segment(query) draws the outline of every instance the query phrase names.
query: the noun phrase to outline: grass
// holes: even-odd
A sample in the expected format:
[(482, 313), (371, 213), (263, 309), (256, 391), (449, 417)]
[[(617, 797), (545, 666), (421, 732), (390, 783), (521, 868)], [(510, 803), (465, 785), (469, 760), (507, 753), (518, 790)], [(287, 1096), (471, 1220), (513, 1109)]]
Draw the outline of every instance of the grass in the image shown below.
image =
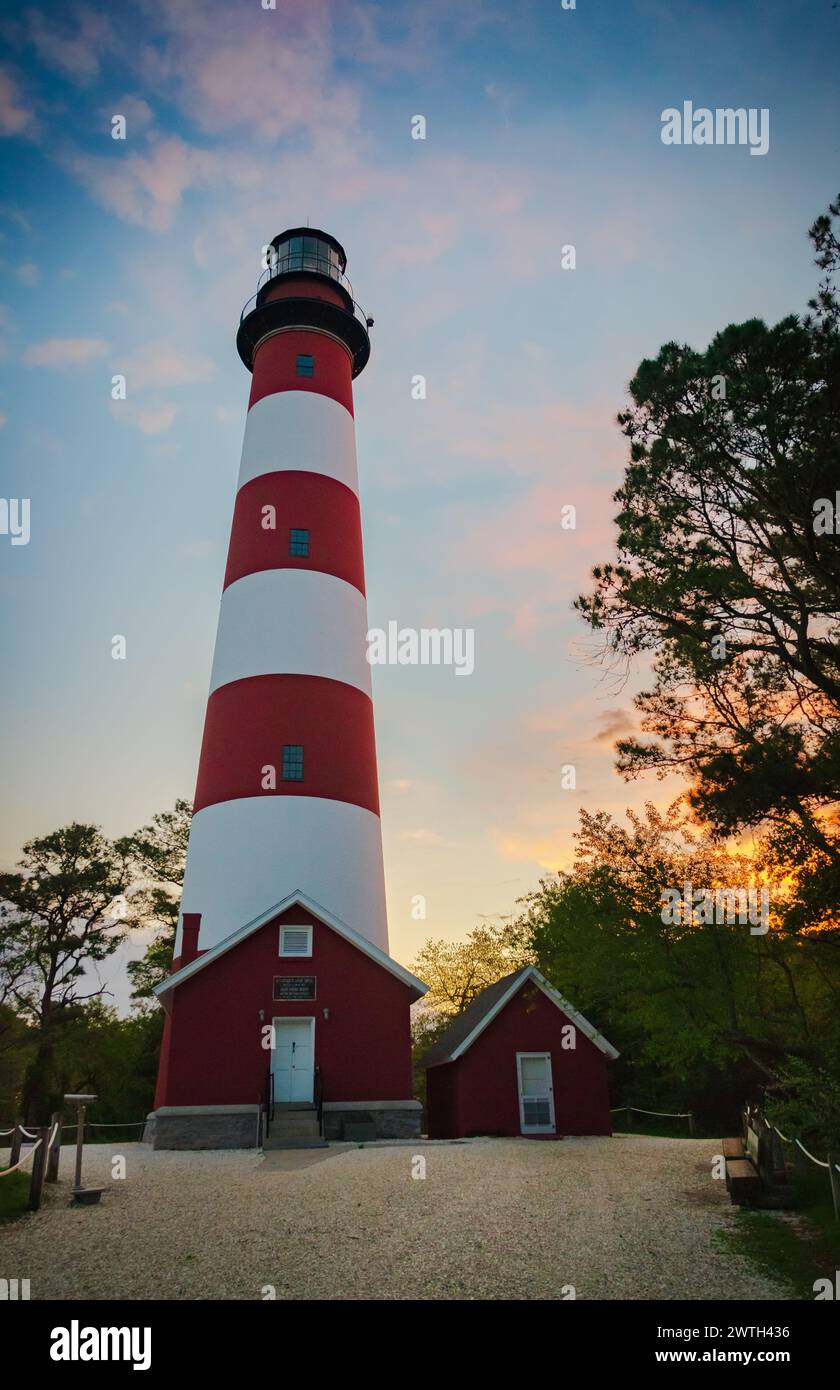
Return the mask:
[(13, 1172), (4, 1177), (0, 1178), (0, 1222), (6, 1222), (14, 1220), (24, 1214), (29, 1198), (31, 1176), (27, 1172)]
[(795, 1184), (799, 1206), (793, 1214), (744, 1208), (737, 1209), (734, 1227), (719, 1233), (718, 1239), (731, 1250), (745, 1257), (766, 1273), (789, 1284), (798, 1298), (811, 1301), (815, 1298), (814, 1284), (817, 1279), (829, 1278), (834, 1285), (835, 1273), (840, 1267), (840, 1224), (836, 1221), (826, 1180), (816, 1175)]

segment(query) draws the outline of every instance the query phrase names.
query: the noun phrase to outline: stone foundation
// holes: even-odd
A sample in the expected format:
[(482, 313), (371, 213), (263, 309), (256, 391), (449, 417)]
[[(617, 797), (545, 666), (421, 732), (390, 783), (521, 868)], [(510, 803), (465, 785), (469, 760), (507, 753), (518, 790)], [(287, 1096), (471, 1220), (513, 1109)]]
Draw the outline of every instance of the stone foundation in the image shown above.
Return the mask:
[(257, 1147), (261, 1134), (259, 1105), (161, 1107), (148, 1115), (143, 1139), (156, 1149), (233, 1149)]
[[(161, 1107), (147, 1116), (142, 1140), (157, 1149), (181, 1149), (190, 1150), (255, 1148), (261, 1141), (260, 1108), (256, 1105)], [(408, 1139), (421, 1136), (422, 1105), (414, 1099), (401, 1101), (325, 1102), (323, 1108), (324, 1137), (334, 1142), (360, 1142), (377, 1139)]]
[(324, 1137), (329, 1141), (351, 1140), (355, 1142), (363, 1141), (365, 1137), (373, 1139), (410, 1138), (419, 1137), (421, 1133), (422, 1107), (418, 1100), (349, 1102), (325, 1102), (323, 1107)]

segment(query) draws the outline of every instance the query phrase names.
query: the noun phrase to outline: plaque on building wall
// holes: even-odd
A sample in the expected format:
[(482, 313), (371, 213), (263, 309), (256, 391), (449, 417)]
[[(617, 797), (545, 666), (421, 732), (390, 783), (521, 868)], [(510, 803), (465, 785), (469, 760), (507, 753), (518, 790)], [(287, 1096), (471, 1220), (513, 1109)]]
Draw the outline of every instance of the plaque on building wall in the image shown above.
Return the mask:
[(274, 1000), (313, 1000), (316, 996), (316, 977), (302, 976), (284, 976), (274, 977)]

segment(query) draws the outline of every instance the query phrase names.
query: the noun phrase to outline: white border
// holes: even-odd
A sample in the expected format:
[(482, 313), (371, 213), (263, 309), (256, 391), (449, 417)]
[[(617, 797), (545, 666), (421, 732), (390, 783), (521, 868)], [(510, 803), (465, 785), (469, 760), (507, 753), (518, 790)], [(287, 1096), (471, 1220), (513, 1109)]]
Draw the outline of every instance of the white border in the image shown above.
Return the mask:
[[(312, 957), (313, 943), (313, 927), (309, 924), (303, 923), (297, 924), (287, 923), (280, 926), (279, 934), (278, 957), (285, 959), (303, 959)], [(307, 935), (307, 942), (306, 949), (301, 952), (284, 950), (284, 934), (288, 931), (305, 931)]]
[(281, 913), (292, 907), (299, 906), (309, 911), (325, 925), (331, 928), (408, 986), (418, 998), (425, 994), (429, 987), (378, 947), (326, 909), (302, 892), (296, 890), (172, 974), (153, 989), (153, 993), (168, 1007), (169, 1002), (165, 997), (173, 988), (190, 978)]
[(273, 1015), (272, 1020), (272, 1031), (271, 1068), (272, 1076), (275, 1076), (274, 1060), (277, 1024), (285, 1025), (298, 1022), (310, 1022), (310, 1037), (312, 1061), (311, 1090), (310, 1097), (305, 1101), (283, 1101), (278, 1099), (275, 1089), (274, 1098), (275, 1105), (294, 1104), (312, 1104), (314, 1100), (315, 1056), (315, 1035), (316, 1017), (301, 1015)]
[[(556, 1121), (553, 1090), (553, 1065), (551, 1052), (542, 1051), (540, 1052), (516, 1052), (516, 1059), (519, 1109), (520, 1133), (524, 1135), (541, 1133), (546, 1134), (556, 1133)], [(526, 1126), (524, 1120), (524, 1101), (522, 1085), (522, 1060), (537, 1057), (547, 1060), (548, 1064), (549, 1087), (547, 1096), (550, 1112), (550, 1121), (548, 1125), (534, 1125)], [(541, 1099), (536, 1096), (530, 1099)]]

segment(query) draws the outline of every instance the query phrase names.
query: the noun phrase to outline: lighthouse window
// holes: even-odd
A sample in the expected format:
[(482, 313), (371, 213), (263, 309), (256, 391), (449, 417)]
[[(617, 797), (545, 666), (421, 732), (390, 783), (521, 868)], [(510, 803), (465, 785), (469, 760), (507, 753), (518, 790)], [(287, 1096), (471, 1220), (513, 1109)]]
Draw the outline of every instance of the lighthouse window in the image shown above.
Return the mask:
[(314, 374), (314, 358), (312, 355), (298, 354), (296, 364), (296, 375), (304, 377), (312, 377)]
[(299, 529), (291, 528), (290, 535), (289, 552), (290, 556), (297, 556), (308, 557), (309, 553), (309, 531), (305, 529)]
[(282, 756), (282, 780), (303, 780), (303, 769), (304, 749), (303, 745), (284, 745)]

